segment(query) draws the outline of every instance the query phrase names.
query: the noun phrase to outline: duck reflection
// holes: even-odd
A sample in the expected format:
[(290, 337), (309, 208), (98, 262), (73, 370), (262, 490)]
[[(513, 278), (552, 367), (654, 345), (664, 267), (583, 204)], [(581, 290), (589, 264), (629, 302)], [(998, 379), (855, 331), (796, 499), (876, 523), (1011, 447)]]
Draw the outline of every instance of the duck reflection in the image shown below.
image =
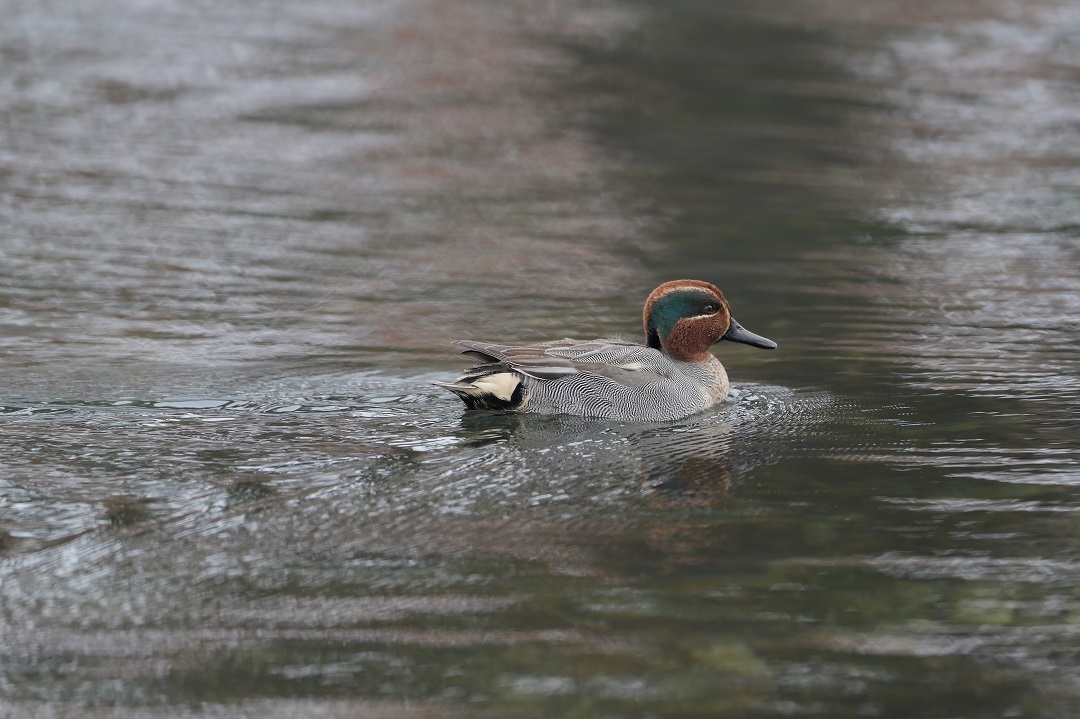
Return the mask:
[(676, 506), (715, 507), (733, 486), (729, 457), (732, 408), (727, 407), (678, 423), (650, 424), (623, 423), (568, 416), (489, 412), (464, 412), (459, 433), (467, 447), (488, 450), (491, 462), (500, 464), (502, 480), (515, 477), (534, 485), (539, 478), (562, 485), (557, 488), (569, 493), (586, 485), (622, 496), (628, 493), (644, 498), (650, 507), (669, 508)]

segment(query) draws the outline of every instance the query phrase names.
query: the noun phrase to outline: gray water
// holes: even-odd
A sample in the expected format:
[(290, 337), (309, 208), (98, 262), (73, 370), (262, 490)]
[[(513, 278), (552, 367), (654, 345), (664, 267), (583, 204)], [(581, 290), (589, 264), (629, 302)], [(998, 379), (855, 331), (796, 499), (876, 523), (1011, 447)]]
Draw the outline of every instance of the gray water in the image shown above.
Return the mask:
[[(1080, 222), (1080, 8), (1064, 1), (858, 4), (852, 0), (801, 0), (776, 4), (680, 2), (171, 2), (0, 1), (0, 673), (0, 715), (16, 717), (1065, 717), (1080, 713)], [(674, 424), (645, 425), (469, 412), (433, 385), (464, 365), (449, 342), (459, 337), (520, 341), (639, 332), (641, 302), (654, 285), (682, 276), (720, 284), (743, 325), (780, 343), (775, 353), (734, 345), (715, 348), (734, 381), (730, 401)]]

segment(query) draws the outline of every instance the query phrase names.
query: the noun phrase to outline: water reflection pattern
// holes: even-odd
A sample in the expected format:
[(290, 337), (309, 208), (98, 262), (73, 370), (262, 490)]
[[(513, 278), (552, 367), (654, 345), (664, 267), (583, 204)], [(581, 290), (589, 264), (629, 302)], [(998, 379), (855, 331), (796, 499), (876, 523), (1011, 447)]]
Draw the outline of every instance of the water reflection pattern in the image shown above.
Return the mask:
[[(5, 4), (0, 30), (0, 336), (0, 714), (13, 717), (716, 716), (1068, 717), (1080, 714), (1077, 385), (1080, 367), (1076, 143), (1080, 14), (1073, 3), (791, 1), (775, 5), (678, 1), (630, 6), (603, 2), (161, 3), (85, 1)], [(601, 337), (638, 328), (624, 323), (626, 300), (673, 276), (713, 276), (739, 300), (741, 321), (785, 340), (785, 352), (731, 355), (736, 395), (713, 412), (663, 427), (470, 414), (426, 385), (452, 375), (441, 348), (481, 324), (500, 337), (527, 326), (545, 340), (571, 326)]]

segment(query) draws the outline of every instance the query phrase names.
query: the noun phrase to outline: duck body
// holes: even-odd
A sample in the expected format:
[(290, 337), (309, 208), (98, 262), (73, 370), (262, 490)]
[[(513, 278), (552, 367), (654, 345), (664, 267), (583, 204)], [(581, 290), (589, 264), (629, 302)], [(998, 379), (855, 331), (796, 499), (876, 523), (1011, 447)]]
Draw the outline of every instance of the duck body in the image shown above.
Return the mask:
[(463, 340), (455, 343), (478, 362), (452, 383), (435, 383), (459, 396), (469, 409), (518, 411), (635, 421), (671, 421), (699, 412), (725, 399), (730, 385), (723, 365), (708, 350), (722, 338), (772, 350), (776, 343), (747, 331), (731, 318), (727, 301), (716, 286), (696, 280), (678, 280), (660, 285), (647, 299), (643, 315), (647, 344), (640, 344), (618, 339), (575, 340), (567, 339), (529, 345), (512, 345)]
[(703, 410), (722, 400), (728, 393), (728, 379), (722, 364), (713, 355), (703, 362), (682, 362), (644, 345), (612, 339), (581, 340), (569, 339), (526, 346), (503, 345), (466, 341), (455, 342), (482, 362), (467, 371), (453, 384), (440, 385), (457, 394), (470, 409), (510, 410), (636, 421), (657, 421), (677, 419)]

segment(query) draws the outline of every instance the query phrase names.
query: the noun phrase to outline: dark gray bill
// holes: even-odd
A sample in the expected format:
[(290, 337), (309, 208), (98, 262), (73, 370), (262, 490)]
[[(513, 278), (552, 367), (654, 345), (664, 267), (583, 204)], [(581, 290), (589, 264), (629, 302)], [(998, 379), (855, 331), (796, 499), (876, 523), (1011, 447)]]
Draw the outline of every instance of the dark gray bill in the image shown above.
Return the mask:
[(747, 330), (732, 318), (730, 322), (730, 326), (728, 330), (720, 339), (747, 344), (756, 347), (767, 349), (776, 349), (777, 343)]

